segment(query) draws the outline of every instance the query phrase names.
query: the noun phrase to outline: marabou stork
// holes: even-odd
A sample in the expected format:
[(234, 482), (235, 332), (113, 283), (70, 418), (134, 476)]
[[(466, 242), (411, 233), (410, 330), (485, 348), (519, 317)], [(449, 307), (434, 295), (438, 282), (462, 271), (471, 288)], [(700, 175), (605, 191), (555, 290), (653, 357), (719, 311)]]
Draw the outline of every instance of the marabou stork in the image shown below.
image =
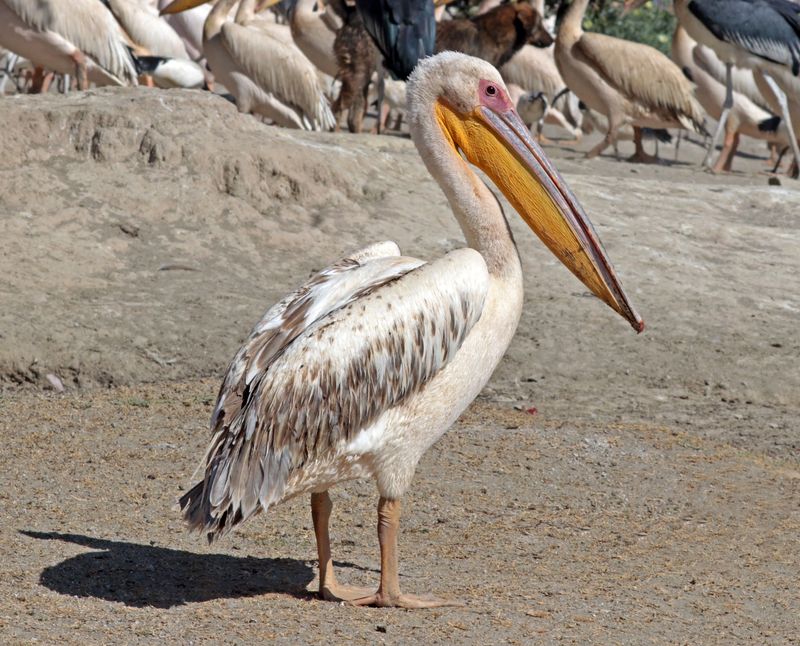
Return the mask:
[(396, 78), (405, 81), (421, 58), (434, 54), (436, 23), (434, 15), (434, 5), (432, 0), (355, 0), (367, 31), (384, 57), (384, 65)]
[(732, 68), (736, 65), (761, 71), (766, 81), (779, 100), (782, 117), (790, 133), (790, 141), (795, 158), (793, 177), (797, 177), (800, 152), (790, 116), (789, 101), (800, 101), (800, 6), (788, 0), (674, 0), (675, 12), (678, 19), (692, 38), (713, 49), (726, 65), (726, 96), (718, 127), (704, 162), (707, 166), (724, 127), (733, 103)]
[(363, 20), (364, 27), (383, 56), (383, 65), (378, 74), (378, 116), (377, 133), (381, 132), (384, 119), (385, 75), (384, 69), (388, 69), (394, 78), (403, 81), (407, 79), (419, 60), (434, 53), (436, 26), (434, 11), (434, 4), (432, 0), (356, 0), (356, 6)]

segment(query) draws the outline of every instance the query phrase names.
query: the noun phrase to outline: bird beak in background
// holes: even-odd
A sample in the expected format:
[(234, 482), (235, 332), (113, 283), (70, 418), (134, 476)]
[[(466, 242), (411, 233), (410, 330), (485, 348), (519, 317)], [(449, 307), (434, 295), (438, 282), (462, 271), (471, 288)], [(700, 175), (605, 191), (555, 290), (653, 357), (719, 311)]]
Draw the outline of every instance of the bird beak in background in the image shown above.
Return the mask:
[(173, 2), (161, 10), (159, 15), (174, 14), (189, 10), (211, 1), (212, 0), (174, 0)]
[(526, 127), (506, 96), (498, 96), (492, 107), (482, 104), (466, 114), (460, 114), (441, 98), (436, 103), (436, 114), (443, 131), (457, 150), (461, 149), (468, 161), (486, 173), (503, 193), (524, 220), (556, 257), (574, 273), (593, 293), (626, 319), (638, 333), (644, 329), (644, 323), (625, 293), (593, 227), (578, 201)]
[(254, 10), (254, 14), (258, 14), (275, 5), (282, 1), (280, 0), (260, 0), (257, 4)]

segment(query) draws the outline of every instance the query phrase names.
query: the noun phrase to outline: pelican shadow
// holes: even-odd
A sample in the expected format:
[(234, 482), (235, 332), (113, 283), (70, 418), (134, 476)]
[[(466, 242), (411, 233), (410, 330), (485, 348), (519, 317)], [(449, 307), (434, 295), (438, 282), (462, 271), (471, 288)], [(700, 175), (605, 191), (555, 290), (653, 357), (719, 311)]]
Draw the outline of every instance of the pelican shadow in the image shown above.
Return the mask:
[(254, 596), (269, 593), (279, 593), (308, 598), (307, 586), (315, 576), (310, 563), (288, 558), (271, 558), (239, 557), (222, 554), (204, 554), (121, 541), (106, 540), (75, 534), (26, 531), (21, 534), (40, 540), (61, 540), (97, 550), (75, 556), (42, 570), (39, 583), (52, 590), (67, 595), (98, 598), (123, 603), (128, 606), (168, 608), (179, 605), (216, 599)]

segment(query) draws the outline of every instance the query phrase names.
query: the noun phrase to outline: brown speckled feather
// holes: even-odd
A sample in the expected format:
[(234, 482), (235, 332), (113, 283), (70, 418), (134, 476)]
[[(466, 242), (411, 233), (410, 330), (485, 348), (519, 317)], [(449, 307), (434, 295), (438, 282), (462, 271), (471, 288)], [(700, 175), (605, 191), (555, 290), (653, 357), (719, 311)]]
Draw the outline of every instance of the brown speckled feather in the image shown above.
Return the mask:
[(381, 415), (419, 390), (451, 359), (481, 315), (488, 282), (484, 261), (474, 250), (458, 250), (428, 266), (415, 259), (396, 256), (374, 257), (387, 251), (378, 245), (343, 259), (318, 274), (267, 312), (229, 366), (211, 421), (213, 437), (204, 462), (204, 477), (179, 501), (191, 528), (208, 532), (209, 539), (222, 534), (255, 513), (291, 495), (285, 488), (289, 477), (317, 459), (339, 451)]

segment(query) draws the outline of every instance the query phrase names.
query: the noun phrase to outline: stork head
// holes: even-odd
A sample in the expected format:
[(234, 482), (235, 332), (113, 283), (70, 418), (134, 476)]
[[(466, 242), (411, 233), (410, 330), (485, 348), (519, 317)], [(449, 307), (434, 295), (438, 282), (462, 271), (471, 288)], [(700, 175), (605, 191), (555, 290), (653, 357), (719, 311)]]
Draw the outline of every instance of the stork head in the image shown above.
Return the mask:
[(498, 71), (485, 61), (454, 52), (445, 52), (421, 61), (409, 79), (407, 90), (411, 134), (431, 172), (440, 177), (437, 166), (441, 161), (462, 163), (461, 154), (470, 163), (484, 171), (506, 197), (522, 218), (552, 252), (596, 295), (625, 318), (639, 332), (645, 325), (636, 312), (623, 289), (593, 227), (577, 199), (530, 133), (516, 111)]

